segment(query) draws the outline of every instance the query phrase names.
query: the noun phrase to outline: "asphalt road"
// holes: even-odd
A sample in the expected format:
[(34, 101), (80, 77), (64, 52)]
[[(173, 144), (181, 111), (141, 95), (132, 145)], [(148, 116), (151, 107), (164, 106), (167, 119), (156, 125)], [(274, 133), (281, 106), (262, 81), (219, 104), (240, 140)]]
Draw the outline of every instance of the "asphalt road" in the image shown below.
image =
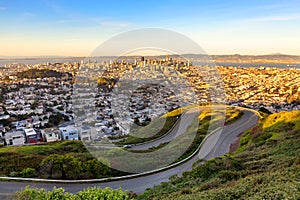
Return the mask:
[(199, 116), (199, 115), (201, 111), (199, 108), (193, 108), (189, 110), (182, 115), (179, 120), (168, 134), (165, 135), (165, 136), (151, 142), (143, 143), (145, 144), (140, 144), (133, 146), (132, 146), (131, 150), (143, 150), (148, 149), (152, 147), (156, 147), (163, 143), (169, 142), (173, 140), (175, 138), (185, 133), (187, 129), (197, 116)]
[(200, 150), (198, 154), (188, 161), (183, 164), (167, 170), (157, 173), (145, 176), (128, 179), (114, 181), (102, 183), (65, 184), (51, 183), (43, 183), (21, 182), (12, 182), (0, 181), (0, 199), (10, 199), (12, 194), (28, 185), (32, 187), (44, 188), (48, 190), (52, 189), (54, 186), (59, 187), (63, 187), (68, 192), (75, 193), (85, 188), (90, 187), (96, 186), (101, 187), (110, 187), (114, 189), (120, 188), (120, 187), (124, 190), (132, 191), (138, 193), (142, 193), (146, 188), (150, 188), (163, 182), (167, 182), (170, 176), (177, 174), (177, 175), (181, 175), (183, 172), (191, 169), (194, 162), (201, 158), (204, 159), (208, 159), (226, 154), (229, 150), (230, 146), (237, 138), (239, 134), (252, 127), (257, 123), (259, 118), (256, 113), (248, 110), (243, 110), (244, 114), (239, 120), (230, 125), (226, 126), (208, 137), (207, 137)]

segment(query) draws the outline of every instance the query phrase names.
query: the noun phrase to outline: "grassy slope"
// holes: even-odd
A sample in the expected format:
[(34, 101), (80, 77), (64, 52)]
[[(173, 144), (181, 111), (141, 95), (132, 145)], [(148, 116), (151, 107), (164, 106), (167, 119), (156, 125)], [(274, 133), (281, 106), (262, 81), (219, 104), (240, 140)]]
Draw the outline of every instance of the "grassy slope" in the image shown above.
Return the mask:
[(117, 142), (115, 143), (121, 145), (128, 144), (135, 144), (153, 140), (163, 136), (163, 135), (167, 134), (170, 129), (176, 122), (179, 117), (180, 117), (181, 113), (178, 113), (178, 115), (170, 116), (163, 116), (154, 120), (148, 125), (139, 129), (138, 128), (136, 124), (135, 128), (138, 130), (135, 132), (130, 134), (124, 141)]
[(203, 165), (195, 165), (193, 170), (189, 172), (185, 172), (182, 177), (172, 177), (170, 181), (150, 189), (138, 197), (138, 199), (211, 199), (300, 199), (300, 193), (300, 111), (289, 112), (274, 114), (270, 115), (257, 126), (243, 135), (241, 139), (241, 145), (236, 153), (232, 154), (228, 154), (222, 157), (209, 160)]
[(8, 175), (12, 172), (16, 171), (20, 171), (25, 168), (33, 168), (37, 169), (44, 158), (51, 154), (71, 154), (80, 159), (81, 160), (85, 160), (93, 158), (90, 153), (89, 153), (81, 142), (77, 141), (66, 141), (62, 142), (57, 142), (46, 144), (25, 146), (0, 148), (0, 175)]
[[(181, 115), (184, 112), (191, 108), (195, 108), (197, 105), (193, 105), (177, 109), (170, 112), (154, 120), (148, 125), (139, 129), (136, 133), (130, 134), (127, 138), (122, 141), (115, 143), (120, 145), (129, 144), (135, 144), (150, 141), (161, 137), (167, 133), (170, 129), (170, 128), (174, 126), (177, 120)], [(199, 121), (204, 121), (211, 120), (211, 130), (219, 126), (217, 123), (223, 121), (225, 116), (225, 123), (228, 124), (232, 123), (237, 120), (242, 116), (242, 112), (235, 109), (230, 108), (224, 109), (214, 109), (212, 110), (207, 107), (200, 107), (201, 108), (208, 108), (207, 110), (203, 110), (199, 116)], [(208, 127), (198, 127), (206, 133)]]

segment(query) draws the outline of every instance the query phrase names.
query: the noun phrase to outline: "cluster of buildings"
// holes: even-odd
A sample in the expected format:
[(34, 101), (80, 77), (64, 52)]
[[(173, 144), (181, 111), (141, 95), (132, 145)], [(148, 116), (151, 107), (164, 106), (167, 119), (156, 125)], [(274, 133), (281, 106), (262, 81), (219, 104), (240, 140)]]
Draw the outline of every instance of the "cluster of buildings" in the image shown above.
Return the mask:
[[(53, 77), (42, 77), (18, 79), (18, 77), (13, 74), (9, 74), (9, 81), (5, 78), (1, 79), (0, 98), (0, 132), (1, 144), (16, 145), (28, 144), (42, 142), (48, 142), (55, 141), (67, 138), (66, 133), (59, 129), (58, 125), (62, 123), (66, 123), (65, 126), (73, 119), (73, 115), (71, 109), (72, 82), (73, 80), (71, 76)], [(25, 65), (19, 65), (19, 67), (10, 69), (16, 73), (21, 70), (25, 70), (32, 67), (26, 65), (25, 69), (21, 68)]]
[[(112, 136), (125, 135), (129, 133), (130, 127), (133, 123), (141, 125), (146, 125), (153, 119), (169, 111), (177, 108), (188, 102), (195, 101), (195, 98), (190, 98), (188, 94), (189, 90), (184, 90), (183, 85), (178, 78), (178, 74), (171, 75), (166, 65), (151, 64), (144, 60), (140, 62), (134, 61), (131, 63), (125, 61), (117, 62), (88, 63), (82, 67), (77, 75), (77, 81), (74, 88), (76, 99), (73, 103), (73, 109), (77, 117), (76, 124), (87, 124), (98, 127), (95, 138), (100, 138), (106, 135)], [(181, 86), (181, 91), (177, 92), (172, 90), (175, 84), (178, 90)], [(164, 73), (168, 73), (168, 76), (163, 76)], [(98, 129), (102, 127), (102, 132)], [(99, 120), (102, 122), (95, 121), (95, 119)], [(95, 103), (95, 107), (91, 106)], [(81, 121), (81, 116), (84, 118)], [(184, 100), (179, 101), (180, 98)], [(99, 84), (94, 84), (96, 82)]]
[[(65, 140), (78, 140), (80, 136), (78, 130), (74, 128), (71, 126), (65, 126), (67, 127), (53, 128), (46, 128), (42, 129), (36, 128), (21, 128), (13, 129), (5, 134), (3, 142), (4, 142), (8, 145), (17, 145), (34, 144), (42, 142), (51, 142)], [(85, 135), (85, 132), (81, 132), (81, 134)]]
[(14, 79), (13, 75), (19, 72), (21, 72), (32, 69), (43, 70), (53, 70), (58, 72), (67, 73), (65, 72), (70, 73), (73, 75), (78, 71), (80, 64), (79, 62), (71, 62), (59, 63), (55, 63), (45, 62), (47, 63), (32, 64), (28, 64), (12, 63), (6, 64), (2, 66), (0, 66), (0, 79), (11, 76), (10, 78)]
[[(258, 110), (263, 107), (271, 112), (287, 111), (300, 108), (300, 89), (299, 85), (300, 79), (300, 70), (296, 69), (223, 67), (224, 66), (212, 67), (208, 61), (192, 65), (198, 61), (191, 59), (189, 61), (180, 57), (169, 57), (164, 58), (130, 58), (121, 60), (109, 61), (63, 63), (28, 65), (16, 64), (6, 65), (0, 68), (1, 85), (0, 90), (0, 138), (0, 144), (5, 143), (9, 145), (18, 145), (65, 140), (81, 140), (92, 142), (100, 141), (103, 137), (127, 135), (133, 123), (140, 125), (147, 125), (150, 121), (167, 112), (188, 105), (197, 103), (201, 104), (212, 103), (245, 106)], [(13, 74), (30, 69), (50, 69), (63, 73), (68, 72), (74, 76), (26, 78), (19, 79)]]
[(131, 117), (136, 120), (138, 124), (146, 124), (152, 119), (157, 117), (162, 114), (175, 109), (179, 107), (179, 100), (175, 96), (174, 92), (165, 87), (165, 86), (158, 83), (151, 83), (153, 84), (144, 85), (140, 87), (133, 91), (131, 97), (130, 96), (129, 110), (131, 113)]
[(293, 68), (273, 68), (265, 67), (255, 68), (225, 67), (219, 66), (218, 69), (222, 77), (227, 103), (231, 105), (243, 105), (258, 110), (263, 107), (271, 112), (289, 111), (294, 110), (300, 110), (300, 70)]

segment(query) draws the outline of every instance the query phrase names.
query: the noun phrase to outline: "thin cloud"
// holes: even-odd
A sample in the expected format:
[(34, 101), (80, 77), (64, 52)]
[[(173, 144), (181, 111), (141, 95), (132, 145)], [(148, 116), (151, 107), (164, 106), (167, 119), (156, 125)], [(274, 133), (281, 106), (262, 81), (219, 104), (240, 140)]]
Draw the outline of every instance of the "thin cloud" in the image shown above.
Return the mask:
[(93, 26), (96, 25), (103, 27), (118, 28), (124, 28), (128, 27), (132, 25), (132, 23), (119, 21), (108, 20), (100, 18), (89, 18), (85, 20), (81, 19), (62, 19), (54, 21), (54, 23), (59, 24), (64, 24), (81, 23), (88, 24)]
[(289, 8), (288, 7), (287, 5), (283, 3), (278, 3), (280, 4), (272, 4), (260, 5), (256, 5), (252, 7), (248, 8), (251, 10), (255, 11), (259, 10), (264, 11), (272, 11), (274, 12), (279, 10), (277, 9), (281, 9), (281, 10), (285, 8)]
[(102, 26), (111, 27), (118, 27), (123, 28), (131, 26), (131, 24), (129, 23), (124, 22), (112, 21), (103, 21), (98, 23)]
[(90, 18), (89, 21), (90, 21), (104, 27), (119, 28), (124, 28), (128, 27), (132, 25), (132, 23), (119, 21), (111, 20), (100, 18)]
[(70, 19), (61, 19), (63, 20), (59, 20), (55, 21), (55, 23), (60, 24), (64, 24), (71, 23), (80, 22), (80, 20)]
[(34, 17), (36, 15), (34, 13), (30, 12), (25, 12), (23, 13), (24, 17)]
[(4, 6), (0, 6), (0, 11), (8, 10), (6, 9), (8, 8)]
[(282, 21), (288, 21), (300, 19), (300, 15), (298, 14), (293, 14), (291, 15), (283, 15), (271, 16), (256, 18), (247, 19), (244, 21), (249, 22), (265, 22)]
[(53, 12), (58, 13), (63, 13), (63, 11), (61, 7), (56, 4), (55, 5), (52, 1), (46, 0), (44, 1), (46, 6), (52, 10)]

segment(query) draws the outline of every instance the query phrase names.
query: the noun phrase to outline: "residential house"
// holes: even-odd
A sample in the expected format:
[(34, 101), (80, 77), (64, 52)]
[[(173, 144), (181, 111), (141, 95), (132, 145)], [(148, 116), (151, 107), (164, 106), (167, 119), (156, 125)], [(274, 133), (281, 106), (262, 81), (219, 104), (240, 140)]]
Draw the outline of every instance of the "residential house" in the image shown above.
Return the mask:
[(83, 141), (88, 141), (92, 140), (92, 128), (89, 126), (85, 125), (78, 128), (79, 135), (79, 138)]
[(62, 140), (78, 140), (78, 130), (76, 129), (72, 126), (67, 126), (63, 127), (60, 127), (59, 129), (61, 132), (62, 138), (61, 136)]
[(55, 128), (48, 128), (44, 129), (41, 131), (44, 139), (47, 142), (52, 142), (61, 140), (61, 133), (59, 129)]
[(26, 144), (27, 143), (37, 143), (38, 139), (38, 135), (34, 129), (32, 128), (26, 128), (28, 129), (24, 129), (25, 133)]
[(25, 143), (25, 139), (24, 132), (22, 131), (17, 131), (12, 134), (10, 140), (9, 138), (9, 143), (12, 145), (24, 145)]

